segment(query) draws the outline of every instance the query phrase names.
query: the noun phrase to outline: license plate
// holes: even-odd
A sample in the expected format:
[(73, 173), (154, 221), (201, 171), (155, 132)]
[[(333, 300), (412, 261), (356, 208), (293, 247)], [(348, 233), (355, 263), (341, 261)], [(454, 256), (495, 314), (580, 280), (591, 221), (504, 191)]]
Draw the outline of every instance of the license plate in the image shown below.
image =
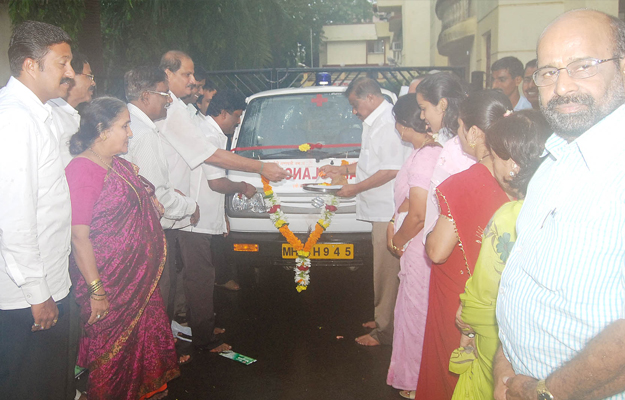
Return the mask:
[[(353, 244), (318, 244), (313, 247), (310, 256), (311, 259), (354, 259), (353, 253), (354, 254)], [(288, 244), (282, 244), (282, 259), (296, 259), (296, 253), (292, 246)]]

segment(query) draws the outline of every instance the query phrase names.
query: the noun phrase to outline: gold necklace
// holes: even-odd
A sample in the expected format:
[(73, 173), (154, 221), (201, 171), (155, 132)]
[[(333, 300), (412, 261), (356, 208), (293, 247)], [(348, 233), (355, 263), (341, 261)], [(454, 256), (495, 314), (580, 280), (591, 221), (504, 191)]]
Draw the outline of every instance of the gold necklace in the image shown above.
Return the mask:
[(112, 171), (124, 181), (128, 184), (135, 193), (138, 199), (139, 203), (140, 210), (142, 211), (142, 208), (141, 199), (135, 187), (126, 179), (114, 169), (113, 169), (111, 165), (105, 162), (101, 156), (90, 147), (89, 146), (89, 150), (110, 170)]
[(420, 149), (421, 149), (426, 145), (435, 141), (434, 138), (430, 137), (428, 137), (428, 139), (427, 137), (419, 148)]
[(486, 158), (492, 155), (489, 152), (488, 154), (484, 156), (477, 161), (477, 163), (481, 163), (481, 161), (482, 161)]

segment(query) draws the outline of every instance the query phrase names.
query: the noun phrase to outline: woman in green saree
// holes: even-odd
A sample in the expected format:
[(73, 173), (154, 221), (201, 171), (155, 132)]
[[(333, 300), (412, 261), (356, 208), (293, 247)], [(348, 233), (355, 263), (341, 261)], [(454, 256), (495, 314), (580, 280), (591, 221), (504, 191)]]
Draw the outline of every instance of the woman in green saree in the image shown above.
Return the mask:
[(499, 344), (496, 316), (496, 302), (501, 275), (516, 238), (516, 222), (529, 181), (541, 162), (545, 142), (551, 132), (547, 123), (538, 111), (527, 110), (514, 113), (496, 122), (486, 133), (486, 139), (492, 151), (494, 176), (511, 200), (498, 209), (485, 229), (482, 238), (480, 251), (473, 274), (466, 283), (465, 292), (460, 295), (461, 305), (458, 311), (456, 322), (463, 333), (459, 347), (451, 354), (449, 370), (460, 375), (452, 400), (470, 399), (481, 400), (493, 399), (493, 359)]

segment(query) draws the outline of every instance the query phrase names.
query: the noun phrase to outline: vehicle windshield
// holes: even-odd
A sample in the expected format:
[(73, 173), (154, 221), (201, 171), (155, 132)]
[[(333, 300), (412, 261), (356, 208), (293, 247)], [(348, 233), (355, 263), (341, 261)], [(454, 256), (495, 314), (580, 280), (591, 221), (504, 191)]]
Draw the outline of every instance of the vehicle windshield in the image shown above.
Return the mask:
[[(236, 153), (245, 157), (265, 159), (310, 158), (322, 158), (346, 156), (357, 158), (360, 150), (362, 123), (352, 112), (352, 108), (342, 92), (336, 93), (307, 93), (255, 98), (248, 104), (239, 134)], [(298, 146), (307, 142), (314, 146), (307, 152), (299, 151)]]

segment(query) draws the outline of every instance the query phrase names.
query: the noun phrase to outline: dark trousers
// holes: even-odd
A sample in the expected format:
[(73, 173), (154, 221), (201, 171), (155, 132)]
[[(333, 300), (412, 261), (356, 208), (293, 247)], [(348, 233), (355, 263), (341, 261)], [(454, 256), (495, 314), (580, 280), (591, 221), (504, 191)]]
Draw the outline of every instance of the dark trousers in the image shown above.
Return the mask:
[(43, 331), (31, 332), (33, 319), (30, 307), (25, 309), (11, 310), (0, 310), (0, 397), (8, 399), (59, 400), (65, 399), (70, 400), (75, 397), (75, 389), (73, 385), (73, 367), (75, 363), (75, 351), (70, 344), (70, 296), (66, 296), (63, 300), (56, 303), (59, 310), (58, 323), (53, 327)]
[(169, 229), (164, 229), (167, 249), (167, 258), (159, 282), (159, 287), (165, 308), (170, 321), (174, 318), (174, 309), (175, 287), (171, 286), (176, 282), (175, 278), (176, 276), (175, 272), (177, 239), (177, 233), (180, 231)]
[(214, 298), (215, 270), (212, 258), (211, 245), (211, 235), (207, 234), (180, 231), (178, 235), (178, 247), (183, 265), (182, 271), (184, 291), (187, 304), (187, 321), (192, 330), (193, 344), (199, 347), (212, 348), (222, 343), (214, 334), (215, 323), (214, 304)]
[(231, 280), (236, 280), (236, 276), (233, 263), (226, 257), (226, 243), (224, 235), (213, 235), (211, 241), (211, 248), (213, 255), (213, 262), (215, 266), (216, 274), (216, 284), (224, 284)]
[[(186, 300), (187, 322), (192, 331), (193, 345), (206, 348), (212, 348), (222, 343), (214, 333), (215, 324), (214, 303), (215, 268), (213, 262), (211, 247), (211, 235), (207, 234), (189, 232), (180, 230), (169, 229), (165, 231), (167, 241), (168, 257), (159, 285), (165, 306), (170, 320), (174, 318), (182, 295)], [(183, 294), (181, 292), (179, 283), (182, 279)]]

